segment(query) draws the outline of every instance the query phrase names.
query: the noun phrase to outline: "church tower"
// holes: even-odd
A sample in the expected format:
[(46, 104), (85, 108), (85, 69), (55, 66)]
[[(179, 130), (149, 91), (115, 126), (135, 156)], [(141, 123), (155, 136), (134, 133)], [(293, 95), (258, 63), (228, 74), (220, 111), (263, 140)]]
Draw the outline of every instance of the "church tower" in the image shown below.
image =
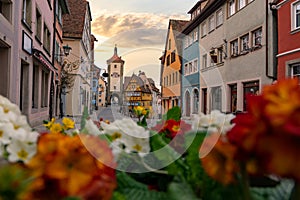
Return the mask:
[(119, 58), (117, 51), (117, 47), (116, 44), (114, 50), (114, 54), (108, 61), (107, 59), (108, 79), (108, 87), (107, 92), (108, 90), (107, 100), (108, 104), (115, 104), (122, 105), (123, 99), (123, 79), (124, 65), (125, 61), (121, 59), (121, 55)]

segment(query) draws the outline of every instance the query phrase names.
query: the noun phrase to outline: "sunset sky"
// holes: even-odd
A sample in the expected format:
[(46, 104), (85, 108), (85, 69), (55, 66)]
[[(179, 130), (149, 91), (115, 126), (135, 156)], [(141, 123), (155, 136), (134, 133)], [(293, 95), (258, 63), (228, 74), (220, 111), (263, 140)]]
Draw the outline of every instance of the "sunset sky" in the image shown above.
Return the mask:
[(117, 44), (118, 48), (118, 53), (125, 62), (125, 76), (131, 76), (133, 72), (138, 73), (139, 70), (145, 71), (147, 76), (153, 78), (158, 86), (159, 82), (160, 64), (159, 59), (164, 49), (169, 18), (189, 20), (187, 13), (197, 1), (197, 0), (116, 0), (89, 0), (92, 14), (92, 32), (98, 40), (95, 51), (95, 64), (101, 68), (106, 68), (106, 60), (110, 58), (113, 53), (114, 45)]

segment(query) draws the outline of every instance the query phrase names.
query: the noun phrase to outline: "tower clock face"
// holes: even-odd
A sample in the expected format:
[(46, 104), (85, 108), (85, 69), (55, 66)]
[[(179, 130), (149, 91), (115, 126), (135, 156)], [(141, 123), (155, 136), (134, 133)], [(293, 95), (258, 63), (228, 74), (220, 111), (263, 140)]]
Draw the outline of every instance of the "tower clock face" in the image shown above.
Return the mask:
[(111, 75), (111, 77), (116, 78), (120, 77), (120, 74), (116, 73), (118, 72), (113, 72)]

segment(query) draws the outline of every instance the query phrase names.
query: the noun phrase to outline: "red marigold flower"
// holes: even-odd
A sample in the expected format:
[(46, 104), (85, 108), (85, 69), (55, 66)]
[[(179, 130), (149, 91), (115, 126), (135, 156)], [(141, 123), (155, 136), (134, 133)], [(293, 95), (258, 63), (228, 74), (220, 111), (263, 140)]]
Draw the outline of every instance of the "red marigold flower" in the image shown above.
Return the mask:
[(182, 134), (186, 132), (191, 130), (191, 125), (181, 120), (177, 121), (172, 119), (166, 121), (165, 128), (168, 132), (167, 136), (171, 138), (173, 138), (178, 134)]

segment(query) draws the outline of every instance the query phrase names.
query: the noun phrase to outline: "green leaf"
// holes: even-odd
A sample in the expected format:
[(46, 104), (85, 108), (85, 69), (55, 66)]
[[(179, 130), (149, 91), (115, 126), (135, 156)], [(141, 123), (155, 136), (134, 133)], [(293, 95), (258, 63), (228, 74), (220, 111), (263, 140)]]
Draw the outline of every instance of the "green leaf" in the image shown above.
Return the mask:
[(194, 193), (194, 192), (190, 186), (190, 185), (185, 182), (172, 182), (169, 186), (168, 191), (168, 195), (169, 199), (176, 200), (180, 200), (184, 199), (189, 200), (199, 200)]
[(84, 109), (81, 119), (81, 129), (82, 131), (85, 127), (86, 121), (89, 116), (88, 111), (87, 105), (86, 107), (85, 105)]
[(166, 121), (166, 120), (173, 119), (177, 121), (179, 121), (181, 118), (181, 112), (180, 107), (176, 106), (168, 110), (168, 112), (164, 115), (163, 115), (162, 119)]
[(162, 192), (154, 191), (148, 189), (148, 186), (135, 180), (127, 174), (123, 172), (118, 172), (117, 175), (118, 187), (113, 196), (113, 200), (124, 200), (122, 199), (131, 200), (163, 200), (167, 199), (167, 197), (166, 193)]

